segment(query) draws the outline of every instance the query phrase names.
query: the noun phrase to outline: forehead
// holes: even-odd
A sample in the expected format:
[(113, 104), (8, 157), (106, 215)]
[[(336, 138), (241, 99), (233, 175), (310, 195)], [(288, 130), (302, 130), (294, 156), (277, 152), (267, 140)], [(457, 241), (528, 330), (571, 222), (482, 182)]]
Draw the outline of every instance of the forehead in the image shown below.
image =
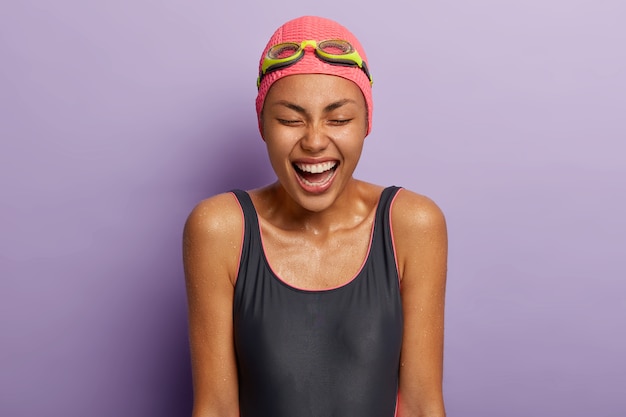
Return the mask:
[(265, 104), (268, 105), (273, 102), (282, 101), (288, 101), (303, 107), (312, 107), (323, 106), (342, 100), (353, 100), (355, 105), (365, 108), (365, 100), (359, 87), (353, 82), (342, 77), (324, 74), (298, 74), (284, 77), (276, 81), (271, 87), (266, 97)]

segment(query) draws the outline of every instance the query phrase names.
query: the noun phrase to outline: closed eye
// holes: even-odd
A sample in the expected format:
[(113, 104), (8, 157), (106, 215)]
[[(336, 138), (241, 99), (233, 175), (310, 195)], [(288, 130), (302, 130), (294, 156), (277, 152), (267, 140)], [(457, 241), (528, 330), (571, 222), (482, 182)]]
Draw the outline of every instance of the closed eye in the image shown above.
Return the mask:
[(293, 126), (297, 125), (302, 122), (301, 121), (296, 119), (282, 119), (278, 118), (277, 121), (281, 124), (287, 126)]
[(336, 126), (340, 126), (348, 124), (349, 122), (353, 120), (354, 119), (333, 119), (328, 122), (332, 125)]

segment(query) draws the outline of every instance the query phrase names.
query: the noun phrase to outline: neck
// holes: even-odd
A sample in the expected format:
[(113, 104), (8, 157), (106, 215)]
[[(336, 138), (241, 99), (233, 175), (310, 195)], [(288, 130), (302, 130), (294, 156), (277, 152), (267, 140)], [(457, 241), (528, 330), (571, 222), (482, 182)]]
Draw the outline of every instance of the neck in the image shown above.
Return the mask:
[(285, 190), (278, 182), (261, 191), (262, 198), (260, 210), (263, 218), (278, 227), (288, 230), (299, 230), (316, 234), (332, 232), (339, 229), (350, 228), (360, 224), (371, 211), (371, 203), (365, 198), (360, 181), (352, 179), (347, 184), (335, 201), (328, 207), (320, 211), (310, 211), (298, 204)]

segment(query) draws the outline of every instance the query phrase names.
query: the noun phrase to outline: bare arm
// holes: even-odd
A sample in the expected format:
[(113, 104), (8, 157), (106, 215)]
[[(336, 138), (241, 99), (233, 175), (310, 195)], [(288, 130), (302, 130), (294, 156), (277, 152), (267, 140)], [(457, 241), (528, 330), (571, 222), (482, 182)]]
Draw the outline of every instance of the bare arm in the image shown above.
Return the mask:
[(238, 204), (231, 194), (223, 194), (201, 202), (190, 214), (185, 225), (183, 240), (183, 257), (187, 291), (194, 399), (193, 417), (239, 417), (238, 400), (238, 381), (233, 339), (232, 311), (234, 288), (241, 245), (243, 222)]
[(397, 197), (392, 210), (392, 224), (401, 279), (401, 290), (404, 320), (404, 331), (400, 370), (398, 417), (445, 417), (442, 389), (444, 316), (444, 305), (447, 263), (447, 234), (445, 220), (441, 211), (430, 199), (402, 189)]

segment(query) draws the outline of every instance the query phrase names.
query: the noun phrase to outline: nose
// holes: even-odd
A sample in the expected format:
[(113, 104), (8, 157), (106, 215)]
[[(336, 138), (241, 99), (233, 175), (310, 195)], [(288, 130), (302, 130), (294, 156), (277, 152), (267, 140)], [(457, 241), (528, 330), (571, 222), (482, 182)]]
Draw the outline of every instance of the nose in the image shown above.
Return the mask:
[(321, 126), (315, 124), (311, 124), (307, 129), (304, 135), (300, 140), (300, 145), (302, 149), (308, 152), (313, 154), (318, 153), (326, 149), (330, 141), (330, 139), (324, 130)]

